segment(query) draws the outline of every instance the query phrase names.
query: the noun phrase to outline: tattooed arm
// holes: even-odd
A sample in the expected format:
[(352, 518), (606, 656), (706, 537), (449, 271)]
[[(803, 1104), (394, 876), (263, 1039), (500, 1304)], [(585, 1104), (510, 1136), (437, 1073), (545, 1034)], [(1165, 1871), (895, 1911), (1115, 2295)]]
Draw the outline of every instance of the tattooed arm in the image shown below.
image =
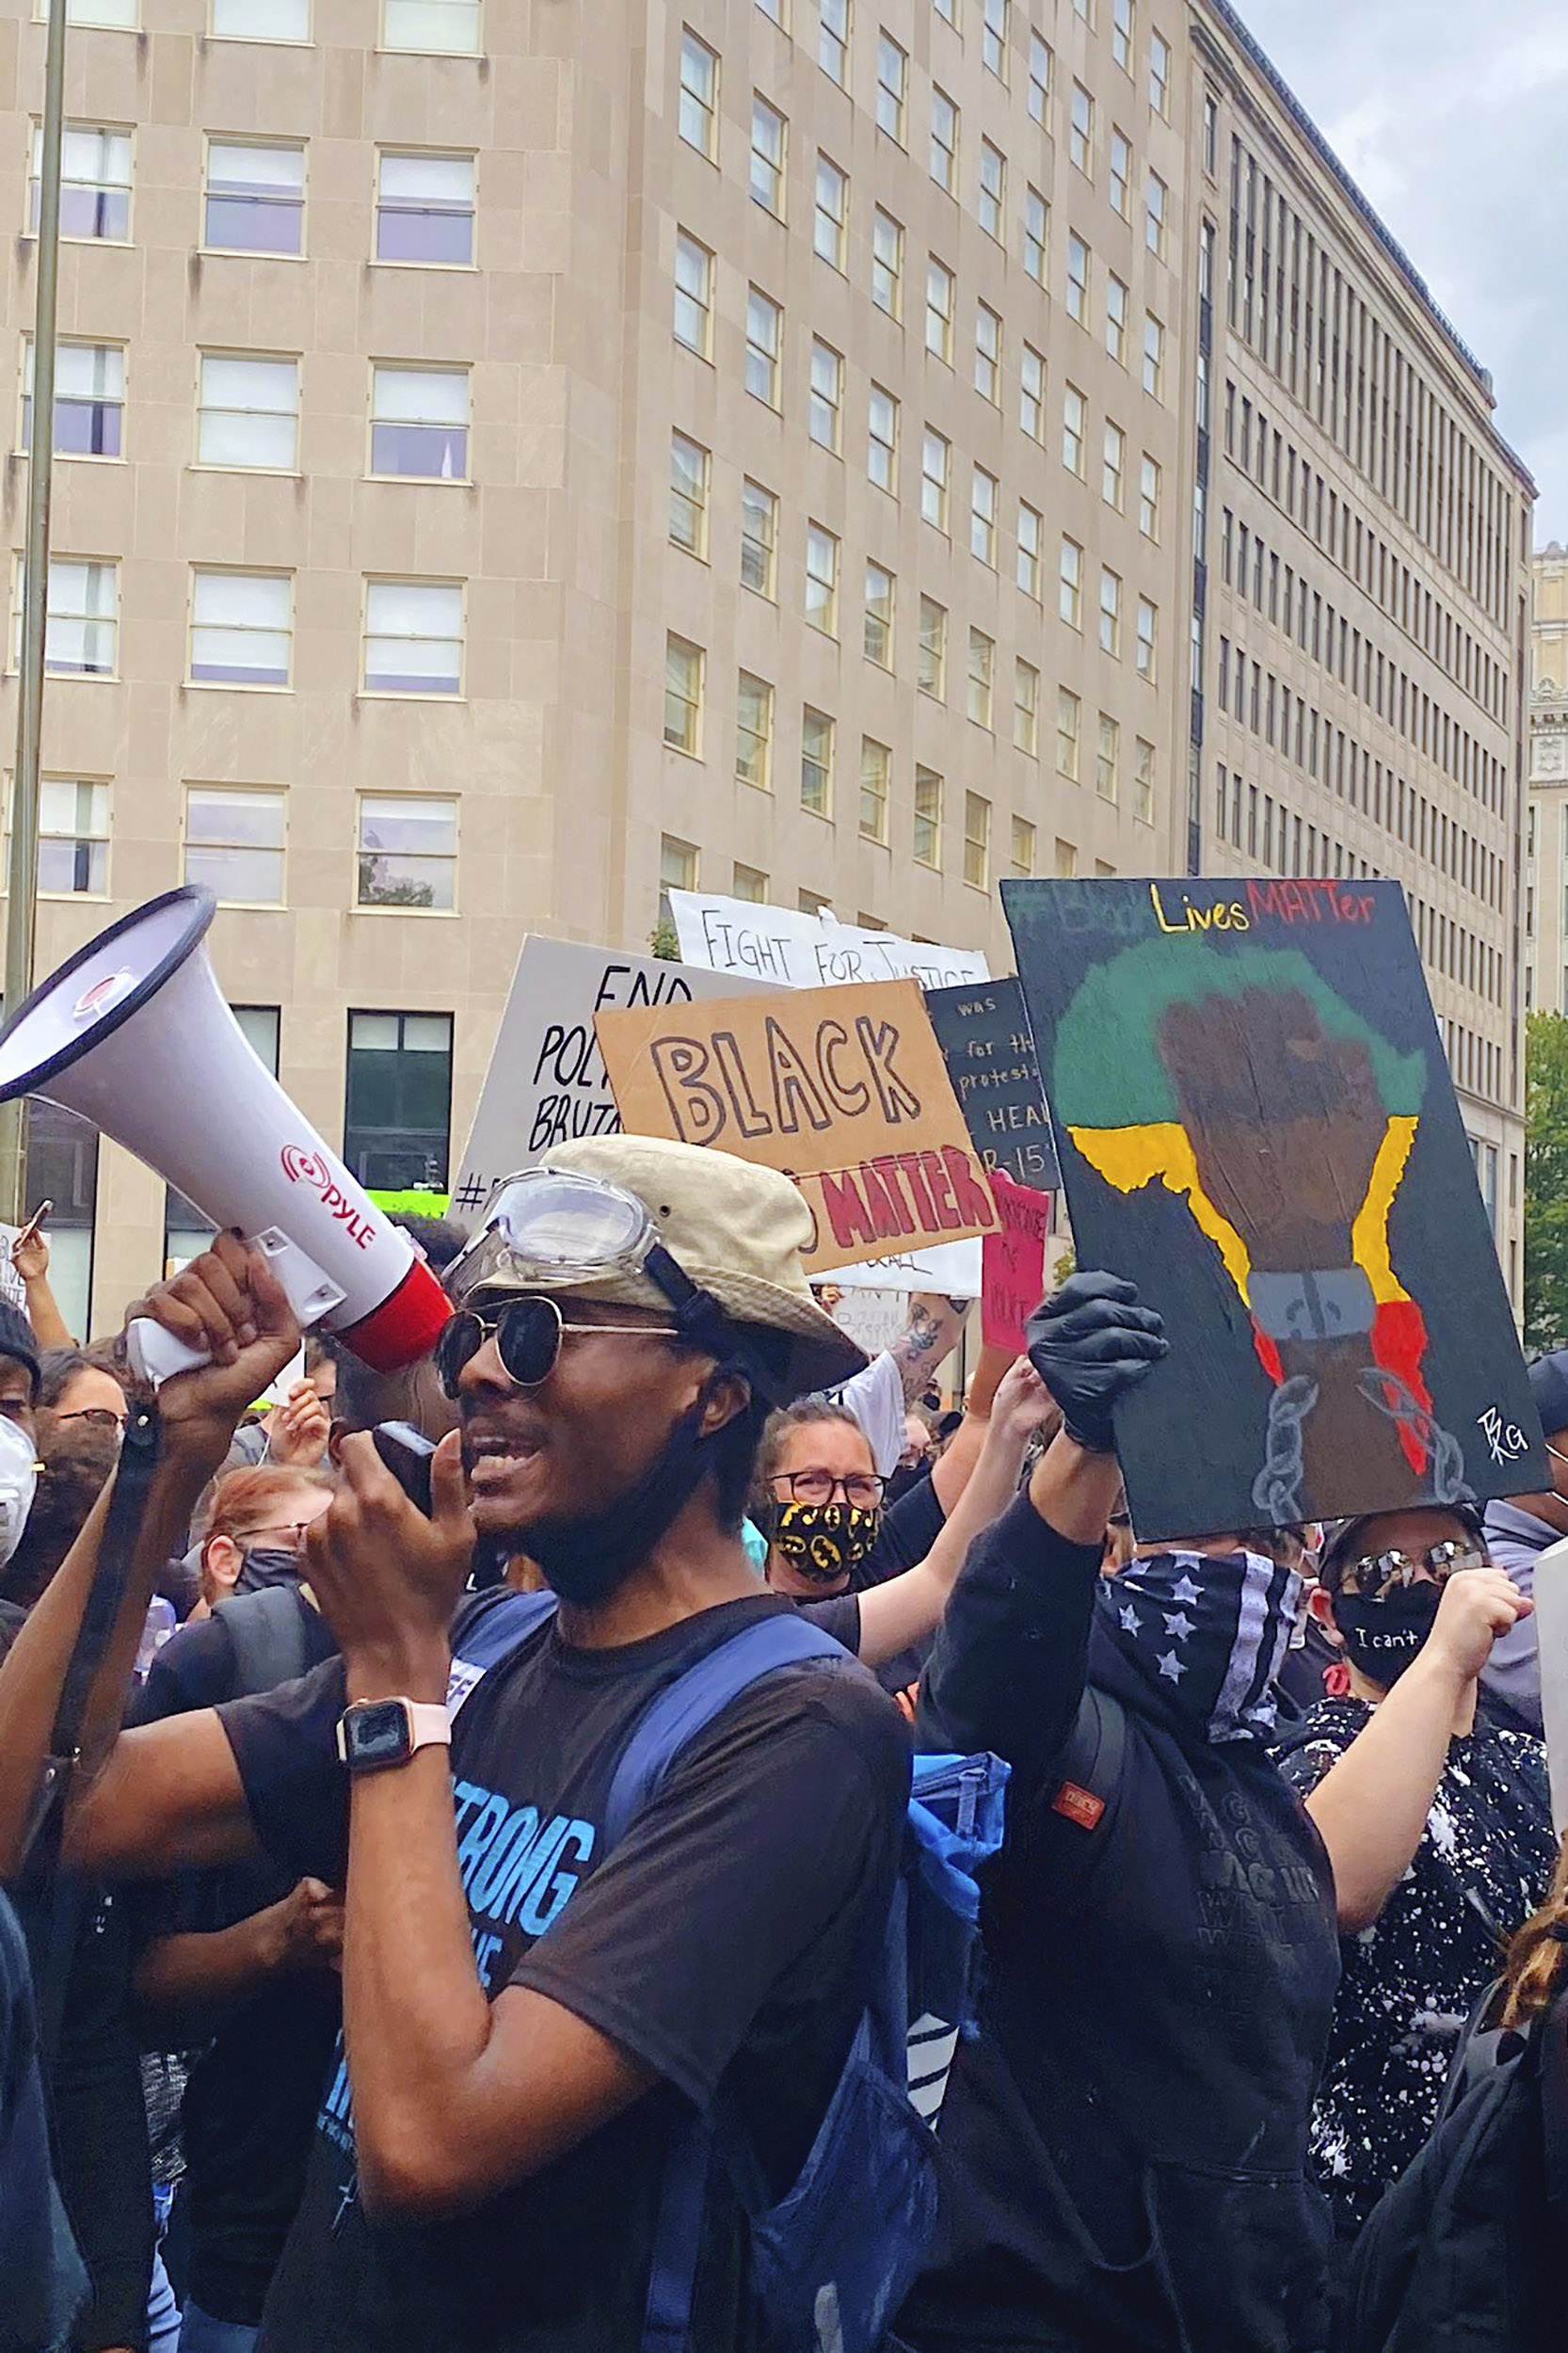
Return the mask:
[(935, 1294), (917, 1294), (911, 1300), (909, 1323), (888, 1352), (899, 1368), (906, 1402), (913, 1404), (918, 1400), (933, 1373), (957, 1343), (971, 1303)]

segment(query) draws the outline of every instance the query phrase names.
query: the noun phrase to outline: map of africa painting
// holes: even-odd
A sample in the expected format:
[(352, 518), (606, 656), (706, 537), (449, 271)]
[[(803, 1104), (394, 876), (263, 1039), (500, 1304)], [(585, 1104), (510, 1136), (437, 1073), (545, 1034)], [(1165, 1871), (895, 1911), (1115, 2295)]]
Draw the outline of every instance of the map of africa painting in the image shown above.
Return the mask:
[(1118, 1410), (1118, 1445), (1139, 1539), (1208, 1534), (1415, 1504), (1526, 1493), (1549, 1483), (1505, 1286), (1400, 885), (1343, 880), (1116, 880), (1003, 882), (1001, 892), (1051, 1111), (1079, 1265), (1125, 1274), (1164, 1319), (1172, 1353)]

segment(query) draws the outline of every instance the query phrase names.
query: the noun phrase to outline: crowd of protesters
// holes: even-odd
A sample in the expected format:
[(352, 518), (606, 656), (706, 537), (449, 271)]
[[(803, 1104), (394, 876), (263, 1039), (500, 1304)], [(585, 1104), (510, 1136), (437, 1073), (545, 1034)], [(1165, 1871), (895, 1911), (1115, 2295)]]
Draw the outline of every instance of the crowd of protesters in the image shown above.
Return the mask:
[[(0, 2353), (1381, 2353), (1559, 2342), (1568, 2263), (1568, 1880), (1552, 1830), (1530, 1590), (1536, 1556), (1568, 1530), (1568, 1353), (1531, 1367), (1554, 1481), (1548, 1494), (1139, 1543), (1114, 1454), (1118, 1404), (1179, 1341), (1114, 1273), (1074, 1273), (1033, 1316), (1021, 1356), (984, 1349), (952, 1412), (935, 1380), (965, 1326), (966, 1302), (919, 1298), (902, 1339), (869, 1364), (814, 1297), (802, 1267), (810, 1217), (788, 1179), (712, 1152), (620, 1136), (565, 1146), (496, 1194), (472, 1239), (410, 1222), (453, 1305), (432, 1359), (379, 1376), (334, 1343), (302, 1339), (264, 1259), (228, 1235), (134, 1306), (206, 1355), (151, 1398), (117, 1341), (78, 1347), (49, 1291), (47, 1241), (27, 1237), (23, 1308), (0, 1303)], [(907, 1891), (911, 1757), (991, 1755), (1006, 1766), (1005, 1836), (981, 1866), (971, 2015), (907, 2021), (940, 2044), (931, 2210), (869, 2116), (891, 2096), (867, 2035)], [(76, 1758), (40, 1841), (52, 1732), (85, 1622), (98, 1648)], [(426, 1512), (370, 1434), (392, 1420), (434, 1440)], [(136, 1516), (116, 1518), (128, 1421), (157, 1430)]]

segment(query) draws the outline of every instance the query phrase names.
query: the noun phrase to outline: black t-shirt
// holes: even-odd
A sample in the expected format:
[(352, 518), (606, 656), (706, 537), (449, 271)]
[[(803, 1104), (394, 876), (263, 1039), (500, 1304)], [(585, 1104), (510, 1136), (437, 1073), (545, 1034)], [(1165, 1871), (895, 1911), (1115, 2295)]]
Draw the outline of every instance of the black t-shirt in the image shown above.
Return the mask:
[[(346, 2071), (328, 2088), (302, 2207), (267, 2303), (262, 2346), (276, 2353), (635, 2353), (641, 2339), (659, 2187), (672, 2126), (722, 2089), (779, 2196), (808, 2154), (843, 2061), (878, 1954), (898, 1860), (909, 1769), (907, 1739), (892, 1707), (857, 1670), (790, 1669), (760, 1682), (692, 1742), (611, 1857), (596, 1853), (611, 1777), (636, 1719), (661, 1688), (734, 1632), (790, 1605), (772, 1596), (726, 1603), (642, 1641), (604, 1652), (570, 1649), (552, 1622), (475, 1686), (456, 1718), (452, 1763), (459, 1857), (481, 1978), (492, 1994), (523, 1984), (561, 2003), (659, 2073), (661, 2085), (553, 2166), (451, 2222), (370, 2224), (357, 2200)], [(343, 1872), (348, 1789), (332, 1744), (344, 1682), (336, 1661), (280, 1691), (221, 1711), (260, 1833), (288, 1872)], [(699, 2253), (693, 2346), (699, 2353), (736, 2353), (764, 2345), (745, 2286), (744, 2219), (727, 2185), (712, 2181)]]
[(886, 1509), (875, 1545), (855, 1572), (853, 1583), (856, 1590), (865, 1590), (883, 1582), (925, 1560), (946, 1523), (947, 1513), (931, 1478), (926, 1477)]

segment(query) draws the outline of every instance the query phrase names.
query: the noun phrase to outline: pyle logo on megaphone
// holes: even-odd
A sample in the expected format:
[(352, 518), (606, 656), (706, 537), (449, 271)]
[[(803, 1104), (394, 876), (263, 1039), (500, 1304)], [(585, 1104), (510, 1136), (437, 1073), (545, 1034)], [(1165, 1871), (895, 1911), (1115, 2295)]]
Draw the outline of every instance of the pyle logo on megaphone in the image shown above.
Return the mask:
[(283, 1172), (292, 1183), (306, 1185), (321, 1195), (323, 1205), (361, 1250), (371, 1248), (377, 1231), (371, 1219), (362, 1214), (358, 1205), (335, 1182), (330, 1168), (319, 1154), (294, 1143), (283, 1145), (280, 1157)]

